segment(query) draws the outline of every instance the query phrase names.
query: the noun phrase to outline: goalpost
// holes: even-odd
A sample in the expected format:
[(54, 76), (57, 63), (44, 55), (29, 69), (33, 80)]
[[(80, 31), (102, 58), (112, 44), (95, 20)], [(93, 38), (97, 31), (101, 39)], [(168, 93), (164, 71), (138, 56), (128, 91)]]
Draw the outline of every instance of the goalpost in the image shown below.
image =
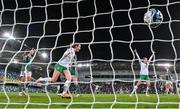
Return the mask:
[[(172, 101), (167, 102), (161, 101), (161, 99), (157, 85), (159, 81), (159, 75), (163, 75), (162, 71), (167, 67), (165, 63), (171, 63), (170, 66), (174, 76), (173, 82), (175, 90), (178, 88), (180, 74), (177, 69), (179, 65), (179, 56), (178, 45), (180, 40), (178, 29), (180, 21), (178, 15), (178, 11), (180, 4), (179, 0), (164, 0), (163, 2), (146, 0), (142, 3), (138, 0), (129, 0), (124, 1), (116, 0), (0, 0), (0, 49), (0, 87), (2, 88), (0, 93), (4, 95), (6, 99), (5, 102), (0, 99), (0, 105), (4, 105), (0, 108), (9, 108), (10, 105), (24, 105), (24, 108), (28, 108), (29, 105), (38, 105), (46, 106), (50, 109), (52, 105), (67, 105), (66, 108), (71, 108), (72, 105), (77, 104), (85, 105), (86, 104), (91, 105), (90, 108), (95, 108), (95, 104), (110, 104), (109, 108), (114, 108), (118, 104), (134, 105), (134, 108), (138, 108), (139, 104), (155, 105), (155, 108), (159, 108), (160, 105), (167, 104), (172, 104), (177, 105), (180, 109), (180, 102)], [(43, 84), (42, 88), (29, 88), (29, 91), (37, 94), (43, 91), (47, 97), (47, 103), (36, 102), (38, 103), (31, 102), (31, 96), (27, 94), (25, 103), (17, 102), (13, 101), (8, 92), (18, 92), (16, 91), (11, 91), (11, 86), (8, 91), (8, 85), (13, 85), (12, 87), (17, 87), (19, 70), (22, 63), (22, 54), (28, 49), (35, 48), (36, 50), (30, 62), (34, 68), (32, 68), (34, 72), (32, 77), (35, 79), (39, 78), (40, 76), (49, 77), (50, 73), (49, 69), (53, 69), (52, 64), (55, 64), (59, 60), (63, 53), (69, 46), (69, 45), (71, 43), (79, 42), (82, 46), (82, 50), (77, 54), (79, 58), (77, 62), (81, 63), (80, 67), (89, 69), (89, 72), (84, 74), (84, 80), (89, 79), (88, 81), (78, 81), (83, 87), (87, 87), (91, 93), (92, 102), (76, 102), (74, 95), (68, 102), (53, 103), (52, 93), (58, 84), (64, 84), (64, 82), (60, 82)], [(150, 66), (151, 83), (153, 84), (154, 92), (157, 102), (143, 101), (136, 92), (134, 102), (124, 102), (119, 100), (119, 95), (117, 90), (121, 91), (119, 87), (123, 88), (123, 84), (132, 85), (130, 89), (127, 88), (127, 92), (132, 89), (138, 79), (139, 73), (139, 69), (136, 57), (133, 49), (137, 49), (141, 58), (150, 56), (153, 51), (157, 52)], [(160, 10), (164, 16), (164, 20), (160, 26), (156, 28), (152, 28), (143, 21), (144, 13), (151, 8), (156, 8)], [(112, 93), (111, 97), (112, 101), (102, 102), (97, 100), (96, 93), (100, 91), (99, 89), (103, 87), (104, 84), (111, 88)], [(104, 72), (94, 70), (94, 67), (99, 67), (98, 62), (103, 63), (101, 67), (108, 65), (108, 72)], [(101, 75), (107, 75), (107, 78), (96, 80), (95, 76), (99, 77)], [(178, 99), (180, 96), (179, 92), (175, 91)], [(118, 65), (123, 65), (120, 67), (127, 69), (118, 69)], [(83, 69), (81, 73), (81, 77), (83, 74)], [(95, 85), (96, 82), (100, 84)], [(97, 90), (94, 91), (95, 86)], [(120, 64), (114, 64), (115, 63), (122, 63)], [(125, 93), (128, 95), (131, 93)]]

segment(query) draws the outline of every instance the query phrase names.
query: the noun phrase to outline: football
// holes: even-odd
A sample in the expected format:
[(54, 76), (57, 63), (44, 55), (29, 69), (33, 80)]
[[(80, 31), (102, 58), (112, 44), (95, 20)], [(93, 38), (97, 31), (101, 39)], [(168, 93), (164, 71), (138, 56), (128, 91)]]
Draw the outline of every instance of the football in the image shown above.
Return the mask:
[(161, 12), (162, 11), (157, 10), (159, 9), (152, 8), (148, 10), (144, 15), (144, 22), (149, 26), (153, 28), (155, 28), (159, 26), (162, 22), (163, 20), (163, 16)]

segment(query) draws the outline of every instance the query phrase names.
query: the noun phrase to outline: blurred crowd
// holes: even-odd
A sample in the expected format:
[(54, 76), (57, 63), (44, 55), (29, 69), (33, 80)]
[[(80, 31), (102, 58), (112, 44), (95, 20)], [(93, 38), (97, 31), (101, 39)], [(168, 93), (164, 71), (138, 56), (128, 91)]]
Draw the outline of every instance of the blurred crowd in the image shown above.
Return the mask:
[(0, 81), (3, 81), (3, 79), (5, 75), (6, 74), (6, 78), (10, 81), (14, 81), (19, 79), (19, 73), (14, 71), (15, 72), (10, 71), (6, 71), (6, 73), (5, 72), (4, 70), (0, 70)]
[[(113, 93), (120, 94), (130, 94), (130, 93), (133, 89), (133, 83), (131, 82), (100, 82), (96, 83), (81, 83), (80, 85), (81, 93), (84, 94), (93, 94), (91, 93), (98, 94), (115, 94)], [(52, 93), (58, 93), (56, 92), (60, 89), (61, 90), (63, 89), (62, 85), (51, 85), (47, 86), (31, 86), (27, 88), (28, 92), (33, 93), (45, 93), (46, 91)], [(160, 94), (165, 93), (164, 88), (165, 87), (160, 85), (163, 85), (157, 82), (156, 84), (152, 83), (150, 88), (149, 93), (153, 94), (158, 93)], [(5, 85), (1, 84), (0, 87), (0, 92), (5, 92), (3, 91), (10, 92), (18, 92), (18, 84), (7, 84)], [(143, 84), (138, 88), (137, 93), (145, 93), (146, 89), (146, 84)], [(72, 84), (70, 88), (70, 90), (72, 93), (75, 92), (75, 86)], [(176, 85), (174, 82), (173, 87), (174, 85), (174, 92), (172, 93), (177, 93), (176, 90)]]
[[(91, 82), (79, 83), (82, 95), (83, 94), (93, 94), (91, 93), (98, 94), (115, 94), (113, 93), (120, 94), (130, 94), (130, 93), (133, 89), (135, 83), (134, 82), (126, 81), (127, 82), (119, 81), (114, 81), (108, 82), (108, 81), (106, 82)], [(61, 90), (63, 89), (63, 85), (51, 85), (47, 86), (32, 86), (27, 88), (28, 92), (35, 93), (44, 93), (47, 91), (51, 93), (58, 93), (56, 92), (60, 89)], [(3, 91), (10, 92), (18, 92), (18, 87), (19, 87), (17, 83), (15, 83), (7, 84), (3, 85), (4, 70), (0, 70), (0, 88), (0, 92), (5, 92)], [(164, 88), (165, 81), (158, 81), (156, 82), (151, 82), (151, 87), (149, 91), (149, 93), (155, 94), (156, 93), (160, 93), (158, 94), (165, 93)], [(7, 77), (9, 81), (19, 80), (19, 73), (17, 72), (13, 72), (7, 71), (6, 74), (6, 79)], [(137, 91), (137, 93), (145, 93), (146, 89), (146, 85), (145, 83), (141, 85), (140, 86)], [(177, 86), (180, 87), (179, 82), (177, 85), (175, 82), (173, 83), (174, 89), (173, 93), (177, 93)], [(71, 93), (72, 92), (75, 92), (75, 86), (72, 84), (70, 88)]]

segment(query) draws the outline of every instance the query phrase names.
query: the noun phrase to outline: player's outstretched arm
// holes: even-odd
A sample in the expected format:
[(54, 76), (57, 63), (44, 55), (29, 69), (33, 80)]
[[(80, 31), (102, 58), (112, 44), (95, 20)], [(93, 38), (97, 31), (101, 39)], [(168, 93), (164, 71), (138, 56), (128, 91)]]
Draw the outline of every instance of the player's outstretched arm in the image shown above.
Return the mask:
[(154, 50), (148, 61), (148, 65), (149, 64), (154, 56), (155, 53)]
[(138, 53), (137, 52), (136, 48), (134, 51), (140, 63), (141, 63), (141, 60)]

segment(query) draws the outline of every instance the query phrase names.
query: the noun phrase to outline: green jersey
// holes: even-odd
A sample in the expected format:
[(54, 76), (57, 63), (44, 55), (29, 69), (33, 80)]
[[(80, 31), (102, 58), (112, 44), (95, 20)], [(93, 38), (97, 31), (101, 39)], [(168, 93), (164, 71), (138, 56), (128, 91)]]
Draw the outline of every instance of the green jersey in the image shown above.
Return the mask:
[[(78, 74), (76, 67), (70, 67), (70, 71), (71, 75), (76, 75), (77, 77), (77, 72)], [(73, 61), (72, 60), (72, 65), (77, 65), (77, 56), (75, 54)]]
[[(70, 67), (70, 71), (71, 75), (77, 75), (77, 72), (75, 67)], [(74, 65), (73, 63), (72, 65)]]
[(28, 56), (23, 56), (23, 63), (21, 69), (21, 71), (32, 71), (32, 67), (31, 63), (28, 63), (31, 61), (32, 57)]

